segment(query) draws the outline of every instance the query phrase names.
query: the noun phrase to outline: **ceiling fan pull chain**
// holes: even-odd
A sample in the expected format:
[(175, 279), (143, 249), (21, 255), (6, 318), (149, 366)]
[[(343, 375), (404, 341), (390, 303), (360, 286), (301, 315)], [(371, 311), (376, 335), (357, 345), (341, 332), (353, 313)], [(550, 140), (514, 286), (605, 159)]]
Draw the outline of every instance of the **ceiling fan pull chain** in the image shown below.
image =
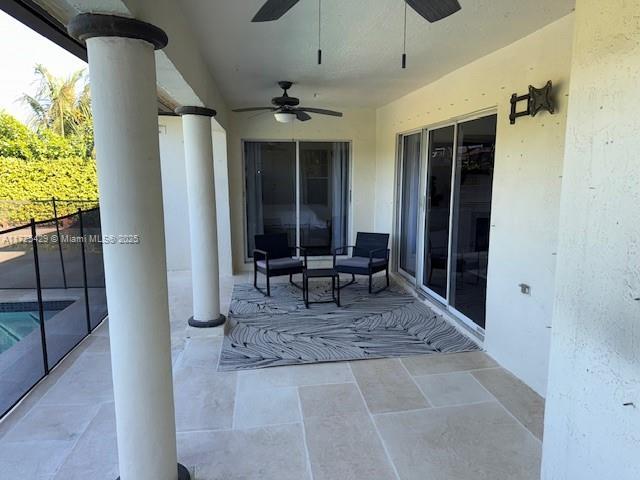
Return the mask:
[(322, 65), (322, 59), (321, 38), (321, 29), (322, 7), (322, 0), (318, 0), (318, 48), (317, 57), (318, 65)]
[(404, 30), (403, 35), (404, 33), (403, 44), (402, 65), (402, 69), (406, 69), (407, 62), (406, 61), (407, 57), (406, 53), (406, 49), (407, 27), (407, 4), (406, 0), (405, 0), (404, 5)]

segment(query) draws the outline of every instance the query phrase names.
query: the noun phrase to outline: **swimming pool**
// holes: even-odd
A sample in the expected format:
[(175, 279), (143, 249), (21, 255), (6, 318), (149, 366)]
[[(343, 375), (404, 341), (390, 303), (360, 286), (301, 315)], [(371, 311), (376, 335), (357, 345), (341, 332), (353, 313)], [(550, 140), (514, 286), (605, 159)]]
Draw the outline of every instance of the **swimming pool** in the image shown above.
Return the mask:
[[(0, 303), (0, 354), (9, 349), (19, 342), (33, 331), (39, 327), (39, 310), (37, 302), (14, 302), (12, 303)], [(63, 310), (73, 303), (72, 301), (45, 301), (43, 304), (45, 321), (47, 321), (59, 312)]]

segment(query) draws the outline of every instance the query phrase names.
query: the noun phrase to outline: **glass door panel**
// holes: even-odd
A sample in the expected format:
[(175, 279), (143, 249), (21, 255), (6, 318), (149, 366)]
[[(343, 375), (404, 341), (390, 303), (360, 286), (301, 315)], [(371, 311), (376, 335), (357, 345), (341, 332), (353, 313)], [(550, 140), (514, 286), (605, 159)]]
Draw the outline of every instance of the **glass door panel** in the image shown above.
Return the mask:
[(401, 196), (400, 229), (400, 250), (399, 266), (406, 273), (412, 277), (416, 275), (417, 243), (419, 200), (420, 168), (421, 133), (403, 136), (402, 143)]
[(255, 234), (288, 233), (289, 245), (296, 245), (296, 146), (295, 142), (245, 142), (246, 193), (247, 223), (247, 241), (248, 257), (253, 257), (254, 239)]
[(493, 175), (496, 131), (496, 115), (481, 118), (458, 124), (454, 201), (453, 210), (451, 260), (451, 279), (449, 305), (481, 327), (485, 328), (487, 273)]
[(434, 293), (446, 300), (447, 294), (449, 247), (449, 237), (451, 198), (451, 183), (453, 160), (455, 126), (453, 125), (429, 131), (428, 164), (426, 187), (427, 204), (425, 222), (423, 285)]
[(347, 244), (348, 216), (348, 174), (349, 144), (345, 142), (300, 142), (300, 230), (301, 244), (306, 248), (309, 255), (331, 255), (332, 249)]

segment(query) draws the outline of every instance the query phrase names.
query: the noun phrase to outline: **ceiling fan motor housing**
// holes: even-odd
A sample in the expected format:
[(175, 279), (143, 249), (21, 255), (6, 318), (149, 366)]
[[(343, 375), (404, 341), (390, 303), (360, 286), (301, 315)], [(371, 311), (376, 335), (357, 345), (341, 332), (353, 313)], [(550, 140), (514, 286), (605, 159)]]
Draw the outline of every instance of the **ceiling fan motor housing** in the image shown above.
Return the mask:
[(300, 102), (298, 98), (294, 97), (290, 97), (287, 92), (292, 86), (294, 82), (286, 81), (279, 81), (278, 84), (284, 91), (282, 96), (272, 98), (272, 104), (277, 107), (293, 107), (298, 106)]
[(292, 107), (299, 105), (300, 101), (298, 98), (286, 96), (283, 96), (279, 97), (275, 97), (272, 99), (272, 103), (274, 106), (281, 107), (283, 106)]

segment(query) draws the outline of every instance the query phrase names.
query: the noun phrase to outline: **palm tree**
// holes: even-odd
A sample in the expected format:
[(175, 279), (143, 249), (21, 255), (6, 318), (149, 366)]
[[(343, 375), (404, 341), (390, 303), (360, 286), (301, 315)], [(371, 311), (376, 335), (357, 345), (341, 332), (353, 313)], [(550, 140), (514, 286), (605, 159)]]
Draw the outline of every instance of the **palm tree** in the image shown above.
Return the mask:
[(79, 132), (91, 119), (89, 85), (86, 80), (86, 70), (78, 70), (65, 78), (57, 77), (41, 64), (36, 64), (35, 73), (38, 79), (38, 90), (34, 96), (24, 94), (22, 100), (33, 110), (32, 122), (34, 127), (39, 131), (43, 129), (50, 129), (62, 136), (69, 136)]

